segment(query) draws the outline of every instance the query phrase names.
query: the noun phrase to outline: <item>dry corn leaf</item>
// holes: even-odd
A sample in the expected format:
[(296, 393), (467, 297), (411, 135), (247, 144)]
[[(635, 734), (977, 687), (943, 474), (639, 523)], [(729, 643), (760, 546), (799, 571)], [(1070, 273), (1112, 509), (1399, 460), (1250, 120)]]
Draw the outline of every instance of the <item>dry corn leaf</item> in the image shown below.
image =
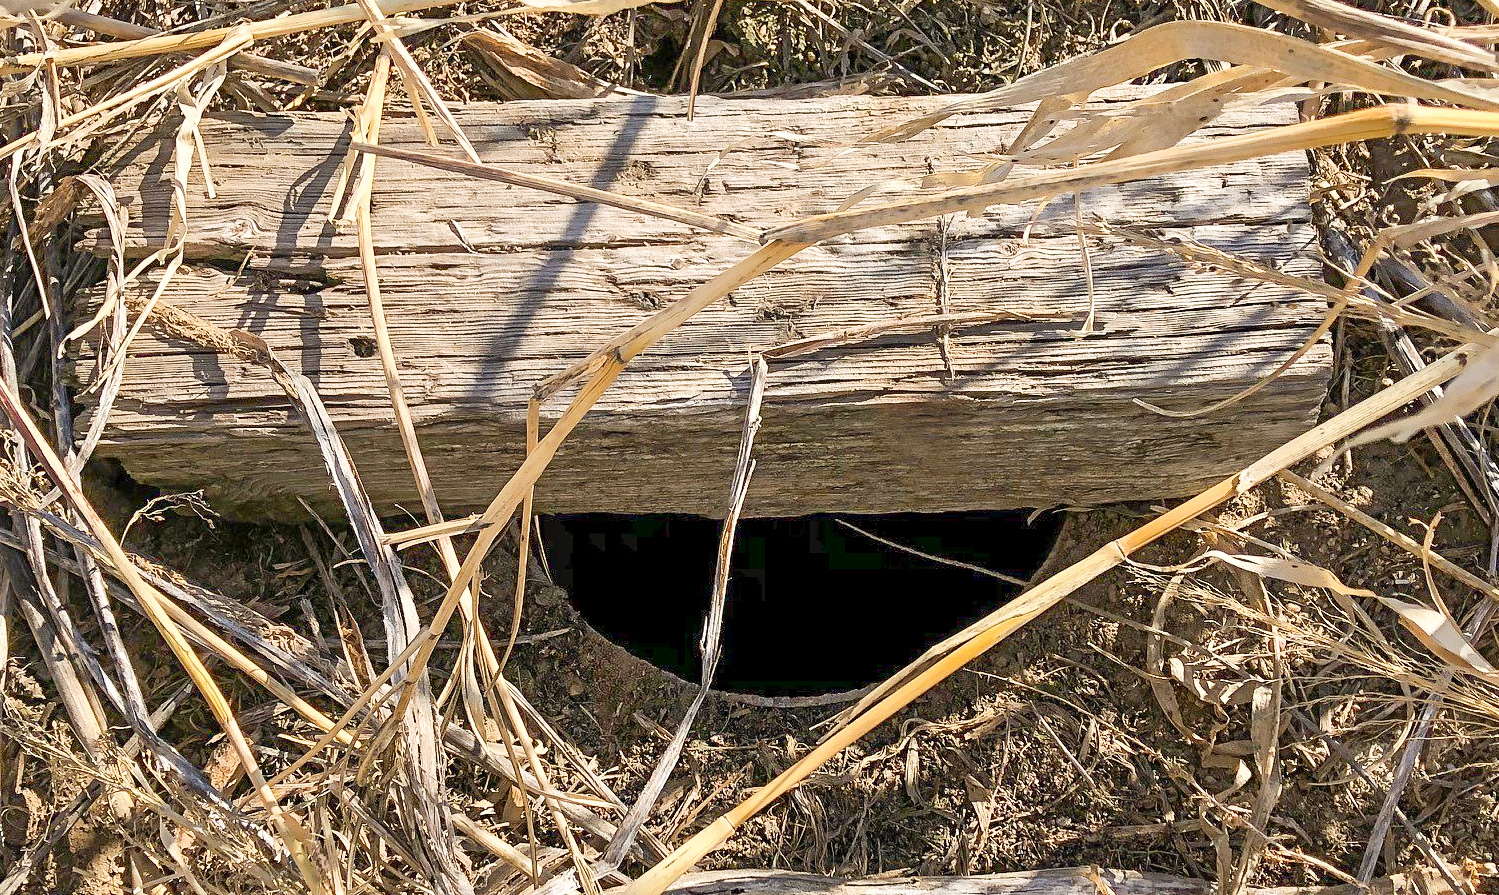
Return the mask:
[(1260, 0), (1261, 4), (1311, 24), (1338, 32), (1350, 37), (1371, 41), (1389, 48), (1464, 67), (1499, 72), (1493, 53), (1449, 35), (1374, 12), (1358, 9), (1334, 0)]
[(1200, 702), (1226, 708), (1230, 706), (1246, 704), (1252, 701), (1257, 683), (1252, 680), (1218, 680), (1212, 672), (1220, 670), (1222, 666), (1214, 661), (1188, 662), (1179, 657), (1168, 658), (1166, 668), (1171, 677)]
[(492, 66), (498, 78), (497, 85), (508, 99), (592, 99), (611, 93), (617, 89), (580, 68), (546, 54), (502, 29), (478, 29), (462, 37), (462, 44)]
[(1215, 119), (1231, 106), (1231, 98), (1237, 96), (1244, 102), (1263, 90), (1286, 80), (1283, 74), (1253, 67), (1237, 66), (1166, 89), (1158, 95), (1133, 101), (1118, 109), (1089, 114), (1076, 127), (1039, 148), (1016, 146), (1011, 150), (1017, 163), (1031, 165), (1068, 163), (1082, 157), (1112, 149), (1106, 158), (1122, 158), (1173, 146), (1192, 133)]
[(906, 139), (956, 114), (980, 112), (1066, 95), (1084, 97), (1096, 90), (1126, 82), (1187, 59), (1207, 59), (1279, 72), (1297, 81), (1315, 81), (1387, 95), (1454, 103), (1466, 107), (1495, 109), (1496, 101), (1468, 85), (1439, 84), (1351, 55), (1288, 36), (1248, 26), (1213, 22), (1179, 21), (1150, 28), (1092, 55), (1077, 58), (1025, 77), (995, 91), (962, 100), (928, 114), (875, 132), (865, 142)]
[(1491, 186), (1499, 184), (1499, 168), (1462, 169), (1458, 168), (1439, 169), (1425, 168), (1401, 174), (1391, 180), (1396, 180), (1412, 178), (1431, 178), (1455, 183), (1478, 182)]
[(1300, 585), (1328, 589), (1352, 596), (1377, 596), (1373, 591), (1347, 586), (1330, 570), (1307, 562), (1278, 557), (1242, 554), (1231, 554), (1216, 550), (1210, 550), (1205, 555), (1258, 575)]
[(1397, 613), (1398, 621), (1426, 647), (1459, 670), (1481, 676), (1499, 683), (1499, 671), (1480, 654), (1450, 617), (1436, 609), (1385, 596), (1376, 596), (1380, 601)]

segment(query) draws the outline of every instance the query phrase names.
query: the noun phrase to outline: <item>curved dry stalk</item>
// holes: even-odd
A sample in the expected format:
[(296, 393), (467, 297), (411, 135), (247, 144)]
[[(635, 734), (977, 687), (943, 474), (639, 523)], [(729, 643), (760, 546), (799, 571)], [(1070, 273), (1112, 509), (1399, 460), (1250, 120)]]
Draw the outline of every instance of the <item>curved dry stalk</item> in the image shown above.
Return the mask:
[(196, 685), (232, 745), (273, 825), (313, 895), (324, 895), (322, 876), (312, 857), (313, 842), (297, 820), (282, 809), (268, 784), (227, 700), (176, 622), (164, 607), (165, 597), (144, 580), (106, 525), (68, 473), (65, 466), (32, 420), (19, 399), (6, 384), (0, 383), (0, 404), (30, 450), (103, 546), (117, 573), (135, 595), (141, 607)]
[(1156, 94), (1131, 101), (1116, 109), (1071, 114), (1085, 116), (1071, 129), (1040, 146), (1034, 145), (1052, 131), (1076, 105), (1074, 96), (1043, 98), (1029, 121), (998, 162), (976, 171), (931, 175), (923, 180), (924, 185), (954, 187), (997, 182), (1003, 166), (1011, 162), (1021, 165), (1070, 164), (1108, 150), (1106, 158), (1118, 158), (1168, 148), (1228, 111), (1230, 98), (1246, 96), (1294, 81), (1280, 72), (1252, 66), (1235, 66), (1166, 88)]
[[(477, 542), (470, 550), (431, 621), (417, 633), (379, 676), (362, 692), (329, 731), (287, 769), (283, 775), (309, 761), (334, 739), (334, 733), (343, 729), (355, 715), (379, 695), (382, 687), (400, 669), (407, 669), (408, 680), (422, 675), (439, 637), (468, 588), (478, 585), (478, 569), (510, 518), (526, 498), (564, 440), (624, 368), (627, 362), (709, 305), (803, 249), (805, 245), (776, 243), (763, 247), (713, 279), (691, 290), (683, 299), (622, 334), (576, 369), (589, 378), (562, 416), (539, 442), (480, 518)], [(392, 713), (399, 718), (413, 694), (411, 688), (405, 686)], [(584, 874), (584, 886), (592, 884), (590, 875)]]
[(1327, 312), (1320, 323), (1295, 351), (1273, 370), (1249, 386), (1230, 396), (1207, 405), (1184, 411), (1166, 409), (1138, 398), (1134, 398), (1134, 403), (1161, 416), (1180, 419), (1192, 418), (1211, 414), (1251, 397), (1272, 383), (1315, 347), (1332, 329), (1347, 307), (1347, 301), (1340, 299)]
[(866, 228), (887, 226), (960, 212), (978, 214), (991, 205), (1017, 203), (1056, 196), (1065, 193), (1283, 153), (1408, 134), (1440, 134), (1477, 137), (1499, 136), (1499, 112), (1393, 104), (1280, 127), (1266, 132), (1222, 138), (1195, 145), (1170, 148), (1127, 158), (1088, 163), (1071, 168), (1040, 172), (993, 184), (964, 187), (882, 205), (812, 216), (764, 232), (762, 241), (814, 243)]
[[(90, 125), (87, 131), (170, 88), (200, 71), (230, 58), (253, 43), (253, 37), (244, 25), (221, 30), (216, 39), (200, 45), (213, 48), (198, 57), (152, 80), (136, 86), (125, 93), (115, 96), (75, 113), (62, 117), (56, 124), (57, 134), (48, 138), (53, 139), (82, 136), (79, 134), (63, 134), (66, 129), (85, 123)], [(0, 159), (8, 158), (24, 148), (41, 141), (40, 133), (34, 131), (9, 142), (0, 149)], [(0, 74), (6, 69), (0, 65)]]
[(1187, 59), (1204, 59), (1280, 72), (1301, 81), (1326, 83), (1381, 94), (1499, 110), (1499, 102), (1485, 95), (1437, 83), (1327, 47), (1251, 26), (1217, 22), (1177, 21), (1152, 27), (1101, 51), (1052, 66), (993, 91), (956, 102), (930, 113), (875, 132), (862, 142), (905, 139), (955, 115), (1058, 99), (1068, 105), (1102, 88), (1132, 81), (1149, 73)]
[(845, 722), (806, 756), (700, 832), (623, 890), (622, 895), (659, 895), (691, 867), (726, 841), (742, 823), (779, 798), (847, 747), (941, 681), (1088, 582), (1128, 560), (1131, 555), (1221, 503), (1260, 484), (1283, 469), (1348, 436), (1456, 375), (1477, 346), (1465, 346), (1450, 353), (1439, 361), (1341, 413), (1210, 488), (1036, 585), (1028, 592), (932, 650), (875, 690), (847, 715)]

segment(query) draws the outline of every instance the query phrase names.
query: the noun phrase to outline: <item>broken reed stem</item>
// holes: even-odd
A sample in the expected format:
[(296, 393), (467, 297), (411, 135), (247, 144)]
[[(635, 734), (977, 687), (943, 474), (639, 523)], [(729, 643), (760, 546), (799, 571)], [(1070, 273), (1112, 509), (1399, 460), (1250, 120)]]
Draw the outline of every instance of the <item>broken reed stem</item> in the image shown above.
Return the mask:
[[(525, 854), (499, 837), (486, 827), (465, 815), (454, 813), (452, 819), (454, 827), (472, 841), (517, 871), (535, 879), (539, 865), (535, 852), (530, 855)], [(533, 888), (540, 884), (533, 882)]]
[[(445, 627), (455, 608), (462, 589), (455, 580), (431, 621), (369, 684), (352, 702), (330, 730), (279, 775), (286, 777), (317, 756), (352, 719), (378, 698), (381, 702), (390, 695), (381, 690), (395, 674), (420, 654), (422, 666), (437, 644), (437, 632)], [(623, 367), (607, 368), (605, 374), (585, 386), (568, 410), (548, 434), (549, 438), (560, 429), (570, 432), (582, 415), (574, 409), (581, 401), (591, 405)], [(497, 528), (481, 518), (460, 521), (472, 526), (481, 536), (481, 544), (486, 550), (496, 537)], [(511, 480), (512, 485), (525, 474), (538, 476), (546, 464), (539, 450), (532, 455)], [(475, 570), (481, 558), (477, 546), (466, 558), (466, 564), (472, 559)], [(553, 454), (562, 439), (560, 435), (549, 447)], [(527, 464), (533, 463), (540, 468), (528, 472)], [(476, 576), (470, 571), (466, 577), (472, 579)]]
[[(152, 97), (204, 69), (228, 59), (254, 42), (244, 25), (230, 29), (220, 29), (219, 39), (202, 45), (213, 49), (154, 79), (78, 112), (62, 117), (57, 123), (53, 140), (61, 140), (73, 135), (63, 133), (69, 128), (99, 116), (117, 114), (134, 105)], [(0, 161), (39, 141), (39, 132), (33, 131), (0, 147)]]
[(865, 228), (887, 226), (959, 212), (978, 214), (993, 204), (1013, 204), (1075, 191), (1294, 151), (1300, 151), (1351, 142), (1413, 134), (1439, 134), (1470, 137), (1499, 136), (1499, 112), (1493, 112), (1396, 104), (1361, 110), (1317, 120), (1281, 126), (1267, 132), (1221, 138), (1193, 146), (1176, 147), (1143, 154), (1007, 179), (998, 183), (956, 188), (925, 197), (809, 217), (765, 232), (761, 241), (815, 243)]
[(145, 581), (68, 472), (64, 464), (32, 420), (18, 397), (7, 384), (0, 382), (0, 404), (30, 450), (104, 548), (111, 563), (197, 687), (228, 738), (278, 834), (312, 893), (322, 895), (324, 891), (321, 875), (308, 850), (311, 841), (295, 818), (283, 811), (260, 769), (252, 748), (240, 728), (231, 706), (165, 606), (166, 598)]
[[(464, 591), (477, 580), (479, 568), (498, 536), (551, 461), (565, 439), (621, 373), (628, 361), (714, 302), (807, 247), (799, 244), (773, 243), (759, 249), (721, 274), (689, 291), (682, 299), (627, 331), (562, 376), (589, 377), (566, 410), (504, 486), (478, 520), (460, 520), (461, 527), (471, 527), (479, 534), (433, 617), (376, 679), (362, 692), (336, 724), (340, 729), (377, 695), (388, 680), (410, 660), (411, 675), (421, 674)], [(331, 733), (324, 736), (292, 764), (292, 770), (308, 762), (333, 740)], [(400, 713), (411, 691), (406, 687), (395, 712)], [(566, 379), (556, 377), (549, 381), (552, 394)]]
[[(1372, 94), (1446, 103), (1459, 107), (1499, 109), (1499, 102), (1479, 93), (1428, 80), (1340, 50), (1337, 45), (1316, 44), (1266, 29), (1232, 23), (1182, 20), (1147, 28), (1110, 47), (1038, 71), (988, 93), (962, 99), (934, 112), (884, 128), (859, 141), (865, 144), (906, 138), (961, 113), (990, 112), (1001, 108), (1036, 102), (1041, 106), (1014, 145), (1028, 148), (1053, 128), (1054, 116), (1074, 106), (1074, 97), (1136, 79), (1184, 59), (1207, 59), (1229, 63), (1239, 71), (1215, 83), (1231, 92), (1253, 88), (1259, 69), (1283, 75), (1289, 84), (1313, 82)], [(1191, 82), (1172, 89), (1184, 91), (1177, 98), (1196, 92)], [(1056, 162), (1070, 161), (1090, 153), (1071, 152)], [(1157, 141), (1148, 138), (1140, 145), (1155, 146)], [(1351, 43), (1341, 49), (1356, 50)]]
[(425, 152), (355, 142), (349, 147), (353, 150), (401, 160), (441, 170), (532, 189), (674, 221), (715, 233), (728, 235), (754, 243), (760, 243), (761, 233), (759, 229), (724, 218), (635, 197), (568, 182), (564, 180), (520, 172), (499, 166), (477, 162), (468, 162)]
[(680, 719), (670, 740), (637, 798), (621, 821), (617, 832), (604, 851), (602, 860), (616, 867), (623, 862), (635, 837), (655, 806), (679, 760), (692, 726), (708, 695), (721, 657), (727, 595), (737, 528), (756, 464), (753, 455), (754, 442), (762, 423), (761, 408), (769, 370), (763, 356), (755, 356), (751, 363), (748, 402), (734, 471), (730, 483), (730, 492), (716, 555), (709, 609), (704, 621), (699, 643), (701, 666), (698, 692)]
[[(359, 6), (366, 16), (376, 35), (376, 40), (384, 44), (386, 52), (401, 72), (405, 86), (418, 116), (423, 118), (421, 100), (426, 99), (438, 117), (450, 131), (465, 153), (474, 161), (478, 161), (477, 153), (434, 86), (414, 60), (387, 19), (377, 0), (357, 0)], [(428, 136), (435, 145), (435, 139), (429, 129)]]
[[(504, 653), (500, 656), (499, 665), (502, 673), (512, 654), (520, 634), (529, 561), (535, 489), (534, 484), (522, 499), (520, 533), (517, 549), (517, 569), (513, 598), (511, 626)], [(528, 401), (525, 437), (525, 453), (527, 457), (537, 449), (540, 435), (540, 400), (534, 397)]]
[[(543, 796), (558, 833), (574, 865), (580, 885), (586, 895), (599, 895), (601, 889), (587, 857), (578, 843), (572, 827), (563, 814), (559, 801)], [(501, 680), (497, 680), (499, 694), (510, 728), (522, 745), (522, 749), (543, 793), (556, 791), (532, 739), (527, 733), (525, 723), (512, 697)], [(527, 828), (534, 851), (538, 846), (533, 827)], [(533, 884), (539, 877), (539, 869), (533, 871)], [(525, 789), (518, 780), (517, 785), (525, 797)], [(531, 814), (527, 807), (528, 822)]]
[[(387, 323), (380, 287), (372, 224), (372, 194), (375, 160), (355, 154), (360, 163), (352, 197), (360, 258), (372, 324), (387, 390), (400, 437), (428, 523), (441, 523), (443, 516), (411, 417)], [(460, 688), (476, 736), (488, 740), (486, 719), (498, 712), (485, 713), (481, 700), (472, 697), (479, 691), (472, 660), (475, 640), (487, 648), (488, 642), (480, 626), (477, 608), (477, 587), (467, 594), (464, 610), (466, 628), (471, 636), (463, 638), (467, 661), (460, 662)], [(391, 64), (392, 50), (400, 44), (392, 39), (378, 58), (365, 105), (360, 111), (366, 137), (372, 144), (378, 141)], [(446, 573), (451, 580), (458, 568), (457, 554), (450, 538), (440, 538), (436, 545)], [(521, 767), (508, 738), (504, 738), (511, 762)], [(485, 655), (493, 663), (492, 650), (485, 649)]]
[(1477, 346), (1469, 345), (1457, 349), (1418, 373), (1404, 379), (1285, 444), (1249, 466), (1049, 578), (972, 627), (970, 637), (923, 666), (921, 661), (896, 675), (867, 699), (877, 699), (786, 771), (697, 834), (623, 890), (622, 895), (659, 895), (697, 862), (724, 843), (741, 824), (793, 788), (852, 743), (972, 660), (1085, 584), (1126, 561), (1139, 550), (1223, 502), (1258, 485), (1278, 472), (1357, 432), (1456, 375)]
[[(512, 597), (512, 618), (504, 651), (495, 662), (494, 676), (496, 684), (507, 698), (507, 711), (513, 703), (509, 686), (503, 675), (520, 633), (524, 607), (531, 533), (532, 511), (535, 490), (534, 486), (526, 492), (522, 503), (520, 533), (517, 549), (517, 568)], [(527, 457), (535, 450), (539, 436), (539, 403), (533, 398), (528, 404), (525, 438), (525, 450)], [(522, 806), (528, 840), (531, 844), (533, 856), (539, 853), (534, 812), (523, 785), (518, 780), (517, 787), (522, 797)], [(528, 873), (531, 878), (533, 889), (540, 887), (541, 864), (534, 856)], [(587, 876), (586, 862), (575, 859), (575, 866), (580, 874)], [(511, 761), (519, 766), (513, 754), (514, 747), (507, 737), (506, 748), (512, 752)], [(576, 855), (569, 837), (568, 845), (570, 854)], [(559, 824), (559, 829), (570, 831), (569, 825)]]
[[(464, 658), (459, 665), (457, 686), (476, 736), (490, 741), (489, 719), (511, 730), (544, 794), (555, 789), (511, 694), (501, 679), (501, 665), (480, 619), (478, 609), (480, 590), (476, 579), (460, 591), (460, 607), (464, 625)], [(362, 270), (381, 363), (398, 429), (429, 524), (440, 524), (444, 521), (409, 411), (389, 334), (380, 291), (372, 228), (371, 198), (374, 158), (364, 161), (353, 199)], [(399, 63), (410, 87), (415, 81), (469, 156), (477, 160), (477, 154), (454, 118), (384, 20), (373, 0), (358, 0), (387, 44), (377, 68), (378, 81), (371, 84), (367, 109), (361, 110), (368, 142), (354, 145), (351, 151), (377, 153), (385, 90), (392, 59)], [(557, 801), (543, 796), (588, 892), (598, 888), (588, 873), (586, 860)], [(461, 568), (451, 537), (439, 537), (436, 545), (449, 582), (455, 581)], [(532, 844), (536, 843), (529, 793), (522, 779), (515, 782), (525, 798), (523, 807)], [(501, 735), (509, 759), (517, 768), (522, 767), (510, 737)], [(480, 686), (475, 660), (483, 662), (488, 686)], [(409, 686), (402, 694), (395, 714), (399, 718), (411, 693)], [(422, 658), (407, 679), (415, 680), (425, 666)], [(532, 865), (533, 883), (539, 884), (539, 865)], [(500, 703), (485, 710), (486, 698)], [(414, 95), (411, 100), (418, 104), (422, 98)]]
[[(398, 432), (428, 523), (441, 523), (443, 518), (411, 416), (389, 331), (379, 283), (378, 265), (374, 247), (371, 194), (374, 174), (374, 160), (356, 156), (361, 161), (352, 199), (362, 274), (377, 348)], [(378, 140), (391, 63), (388, 47), (377, 61), (365, 105), (360, 112), (370, 142)], [(437, 540), (438, 551), (450, 580), (458, 568), (457, 554), (449, 537)], [(465, 611), (466, 620), (472, 625), (476, 619), (474, 595), (470, 594)], [(481, 715), (475, 720), (475, 733), (482, 736), (485, 731)], [(463, 674), (473, 675), (471, 663), (464, 663)], [(465, 687), (463, 693), (470, 693), (475, 688)]]
[[(458, 686), (476, 736), (489, 739), (488, 718), (509, 718), (514, 736), (522, 742), (533, 772), (546, 791), (552, 787), (507, 688), (498, 685), (500, 665), (478, 615), (479, 587), (475, 583), (461, 603), (466, 633)], [(354, 198), (359, 234), (360, 252), (384, 373), (405, 450), (430, 524), (441, 524), (443, 519), (407, 406), (387, 328), (379, 290), (371, 220), (374, 159), (363, 160)], [(359, 0), (360, 5), (385, 44), (381, 82), (371, 87), (369, 108), (361, 111), (369, 148), (377, 148), (385, 90), (391, 62), (398, 64), (418, 110), (423, 95), (471, 159), (477, 160), (477, 153), (434, 87), (416, 64), (373, 0)], [(449, 581), (456, 577), (460, 565), (451, 538), (438, 538), (438, 549)], [(553, 812), (573, 855), (583, 862), (556, 804), (552, 803)], [(475, 669), (475, 656), (483, 661), (489, 685), (481, 688)], [(511, 761), (520, 767), (512, 742), (503, 737)], [(490, 711), (485, 711), (485, 696), (491, 700)], [(500, 706), (492, 705), (497, 695)]]

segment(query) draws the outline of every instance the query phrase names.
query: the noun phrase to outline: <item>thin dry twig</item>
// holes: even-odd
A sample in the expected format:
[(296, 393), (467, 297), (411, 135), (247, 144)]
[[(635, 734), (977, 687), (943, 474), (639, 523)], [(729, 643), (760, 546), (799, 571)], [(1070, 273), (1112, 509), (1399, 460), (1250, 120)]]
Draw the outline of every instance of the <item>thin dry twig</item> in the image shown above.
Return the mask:
[(350, 146), (354, 150), (387, 157), (487, 180), (502, 182), (617, 208), (684, 224), (710, 232), (728, 235), (754, 243), (760, 242), (761, 233), (759, 229), (727, 219), (686, 209), (681, 209), (644, 199), (537, 175), (519, 172), (498, 166), (449, 158), (428, 153), (358, 142)]
[(757, 357), (751, 362), (748, 404), (716, 558), (710, 605), (703, 627), (699, 645), (702, 657), (701, 675), (698, 692), (681, 719), (640, 794), (621, 822), (619, 830), (604, 852), (603, 861), (617, 865), (626, 857), (629, 847), (668, 782), (695, 719), (709, 693), (722, 652), (722, 632), (737, 525), (754, 471), (753, 444), (761, 424), (761, 408), (768, 372), (764, 359)]
[(779, 241), (815, 243), (865, 228), (886, 226), (953, 213), (978, 214), (991, 205), (1020, 203), (1070, 192), (1277, 154), (1407, 134), (1443, 134), (1451, 136), (1499, 136), (1499, 115), (1495, 112), (1392, 104), (1279, 127), (1262, 133), (1225, 137), (1196, 144), (1011, 178), (1001, 183), (964, 187), (883, 205), (817, 215), (765, 231), (761, 242)]

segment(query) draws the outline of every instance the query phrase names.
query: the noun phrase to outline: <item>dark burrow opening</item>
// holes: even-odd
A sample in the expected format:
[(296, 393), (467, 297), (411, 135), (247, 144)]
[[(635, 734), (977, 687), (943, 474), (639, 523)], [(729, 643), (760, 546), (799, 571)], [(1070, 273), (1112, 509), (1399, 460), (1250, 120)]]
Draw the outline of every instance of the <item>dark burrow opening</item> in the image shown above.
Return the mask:
[[(932, 644), (984, 616), (1022, 591), (1020, 585), (915, 554), (910, 550), (1027, 580), (1040, 568), (1056, 542), (1063, 514), (1043, 514), (1028, 524), (1026, 512), (969, 512), (961, 513), (742, 519), (733, 555), (725, 615), (723, 654), (714, 683), (715, 689), (779, 696), (804, 696), (863, 687), (899, 669)], [(596, 631), (637, 656), (690, 682), (700, 676), (699, 636), (709, 602), (721, 521), (694, 516), (585, 514), (542, 517), (540, 532), (554, 582), (566, 589), (582, 618)]]

